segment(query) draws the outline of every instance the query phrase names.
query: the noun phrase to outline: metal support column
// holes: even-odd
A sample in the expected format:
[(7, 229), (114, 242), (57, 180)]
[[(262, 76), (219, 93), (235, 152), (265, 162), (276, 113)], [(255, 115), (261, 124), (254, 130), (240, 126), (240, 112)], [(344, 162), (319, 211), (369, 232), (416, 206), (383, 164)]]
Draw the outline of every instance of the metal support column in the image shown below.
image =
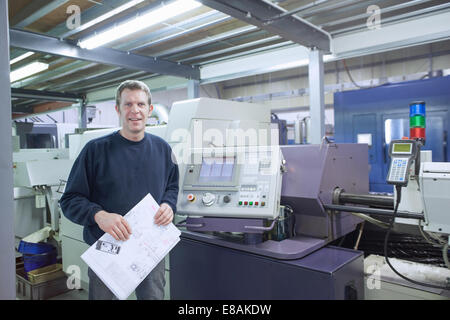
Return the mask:
[(187, 86), (187, 93), (188, 99), (192, 99), (199, 98), (199, 81), (197, 80), (189, 80)]
[(320, 144), (325, 134), (325, 124), (324, 101), (324, 75), (323, 52), (316, 49), (311, 49), (309, 55), (309, 94), (310, 106), (311, 126), (310, 131), (312, 144)]
[(78, 111), (78, 120), (79, 128), (87, 128), (87, 118), (86, 107), (86, 103), (84, 102), (82, 103), (81, 103), (79, 108)]
[(0, 228), (0, 300), (13, 300), (16, 298), (15, 277), (15, 253), (14, 222), (13, 199), (13, 182), (12, 159), (12, 137), (11, 98), (9, 54), (9, 42), (8, 1), (0, 1), (0, 68), (3, 72), (0, 72), (0, 136), (2, 151), (0, 154), (0, 201), (1, 205), (0, 216), (1, 221)]

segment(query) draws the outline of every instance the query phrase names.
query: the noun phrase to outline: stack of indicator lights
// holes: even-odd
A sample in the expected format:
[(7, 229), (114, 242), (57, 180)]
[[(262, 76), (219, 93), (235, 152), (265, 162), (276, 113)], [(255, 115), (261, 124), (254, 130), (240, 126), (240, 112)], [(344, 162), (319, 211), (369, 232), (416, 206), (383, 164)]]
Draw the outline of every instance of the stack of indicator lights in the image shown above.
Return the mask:
[(426, 121), (425, 116), (425, 102), (420, 101), (410, 103), (410, 139), (419, 139), (425, 142), (425, 125)]

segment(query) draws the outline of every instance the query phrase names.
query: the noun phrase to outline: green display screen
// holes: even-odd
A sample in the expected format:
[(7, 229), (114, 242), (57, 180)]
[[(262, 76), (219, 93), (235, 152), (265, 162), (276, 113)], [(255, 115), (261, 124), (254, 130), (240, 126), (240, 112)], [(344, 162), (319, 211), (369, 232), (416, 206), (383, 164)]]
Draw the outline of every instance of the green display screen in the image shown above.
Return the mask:
[(412, 144), (408, 143), (395, 143), (393, 147), (393, 152), (396, 153), (411, 153), (412, 148)]

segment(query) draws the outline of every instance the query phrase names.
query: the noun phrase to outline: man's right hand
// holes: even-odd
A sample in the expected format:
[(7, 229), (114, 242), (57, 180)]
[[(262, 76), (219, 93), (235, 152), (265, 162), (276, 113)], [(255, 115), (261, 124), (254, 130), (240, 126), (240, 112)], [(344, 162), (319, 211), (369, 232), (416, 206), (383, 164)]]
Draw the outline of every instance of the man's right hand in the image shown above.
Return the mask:
[(109, 213), (103, 210), (101, 210), (94, 215), (94, 219), (100, 228), (100, 229), (114, 237), (114, 239), (123, 241), (128, 240), (131, 233), (131, 228), (126, 220), (121, 215), (113, 213)]

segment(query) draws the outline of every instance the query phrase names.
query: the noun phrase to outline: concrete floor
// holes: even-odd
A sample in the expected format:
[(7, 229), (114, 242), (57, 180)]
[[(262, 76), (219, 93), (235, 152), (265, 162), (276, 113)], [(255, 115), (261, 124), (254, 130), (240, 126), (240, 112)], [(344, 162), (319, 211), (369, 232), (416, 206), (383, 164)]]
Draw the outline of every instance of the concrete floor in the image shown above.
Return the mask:
[(58, 295), (47, 300), (88, 300), (88, 291), (84, 290), (85, 289), (81, 289), (79, 290), (71, 290), (67, 292), (60, 295)]

